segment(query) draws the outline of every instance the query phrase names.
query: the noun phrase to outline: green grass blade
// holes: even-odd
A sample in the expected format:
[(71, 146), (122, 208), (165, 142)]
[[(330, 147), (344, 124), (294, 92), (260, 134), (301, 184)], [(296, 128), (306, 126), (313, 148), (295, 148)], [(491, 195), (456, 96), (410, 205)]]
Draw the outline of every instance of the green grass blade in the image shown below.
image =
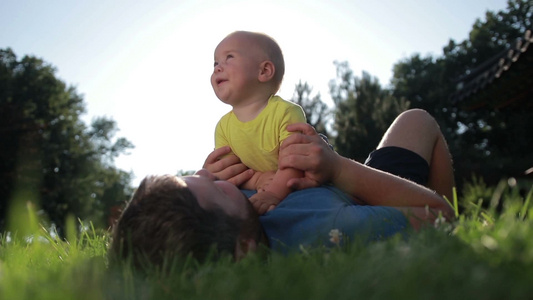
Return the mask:
[(527, 195), (524, 203), (522, 207), (520, 212), (520, 216), (521, 220), (525, 220), (529, 205), (533, 196), (533, 186), (529, 191)]

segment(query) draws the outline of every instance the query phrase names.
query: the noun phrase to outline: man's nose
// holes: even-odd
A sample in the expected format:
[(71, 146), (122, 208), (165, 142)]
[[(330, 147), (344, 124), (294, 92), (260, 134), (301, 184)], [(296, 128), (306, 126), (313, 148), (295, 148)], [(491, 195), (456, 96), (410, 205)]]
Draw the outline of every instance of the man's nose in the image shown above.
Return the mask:
[(194, 174), (196, 175), (209, 178), (210, 179), (214, 181), (215, 180), (217, 180), (216, 176), (214, 175), (206, 169), (204, 168), (203, 168), (199, 170)]

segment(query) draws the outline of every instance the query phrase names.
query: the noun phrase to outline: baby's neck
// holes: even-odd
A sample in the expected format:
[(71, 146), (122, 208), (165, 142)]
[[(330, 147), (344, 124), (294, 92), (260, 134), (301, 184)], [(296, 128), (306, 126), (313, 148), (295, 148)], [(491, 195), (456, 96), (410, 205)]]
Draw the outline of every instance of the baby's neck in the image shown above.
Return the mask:
[(233, 112), (240, 122), (248, 122), (254, 120), (261, 112), (267, 105), (269, 100), (271, 96), (265, 98), (267, 99), (246, 102), (239, 105), (233, 106)]

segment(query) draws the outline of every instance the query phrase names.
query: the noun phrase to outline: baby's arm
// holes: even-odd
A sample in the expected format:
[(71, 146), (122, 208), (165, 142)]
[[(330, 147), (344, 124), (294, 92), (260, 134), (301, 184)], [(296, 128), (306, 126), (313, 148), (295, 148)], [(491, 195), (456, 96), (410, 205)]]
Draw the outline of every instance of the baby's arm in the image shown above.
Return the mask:
[(273, 178), (275, 176), (275, 172), (273, 171), (261, 172), (255, 171), (253, 176), (250, 179), (239, 186), (240, 189), (251, 190), (263, 190), (269, 183)]
[(261, 215), (272, 209), (284, 199), (292, 190), (287, 185), (288, 181), (293, 178), (299, 178), (303, 177), (303, 172), (293, 168), (286, 168), (284, 169), (278, 169), (270, 183), (260, 190), (249, 199), (257, 212)]

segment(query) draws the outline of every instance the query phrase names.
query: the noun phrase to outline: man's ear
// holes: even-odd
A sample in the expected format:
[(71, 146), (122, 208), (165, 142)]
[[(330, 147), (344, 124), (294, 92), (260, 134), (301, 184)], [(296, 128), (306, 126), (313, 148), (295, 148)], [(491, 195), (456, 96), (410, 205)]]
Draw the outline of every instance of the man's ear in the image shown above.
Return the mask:
[(236, 242), (235, 251), (234, 256), (236, 261), (238, 261), (246, 256), (247, 253), (255, 251), (257, 248), (257, 243), (254, 239), (250, 238), (243, 238), (239, 237)]
[(274, 76), (275, 72), (275, 67), (273, 63), (272, 62), (267, 60), (268, 61), (263, 61), (260, 65), (260, 70), (258, 78), (260, 82), (267, 82), (271, 80)]

